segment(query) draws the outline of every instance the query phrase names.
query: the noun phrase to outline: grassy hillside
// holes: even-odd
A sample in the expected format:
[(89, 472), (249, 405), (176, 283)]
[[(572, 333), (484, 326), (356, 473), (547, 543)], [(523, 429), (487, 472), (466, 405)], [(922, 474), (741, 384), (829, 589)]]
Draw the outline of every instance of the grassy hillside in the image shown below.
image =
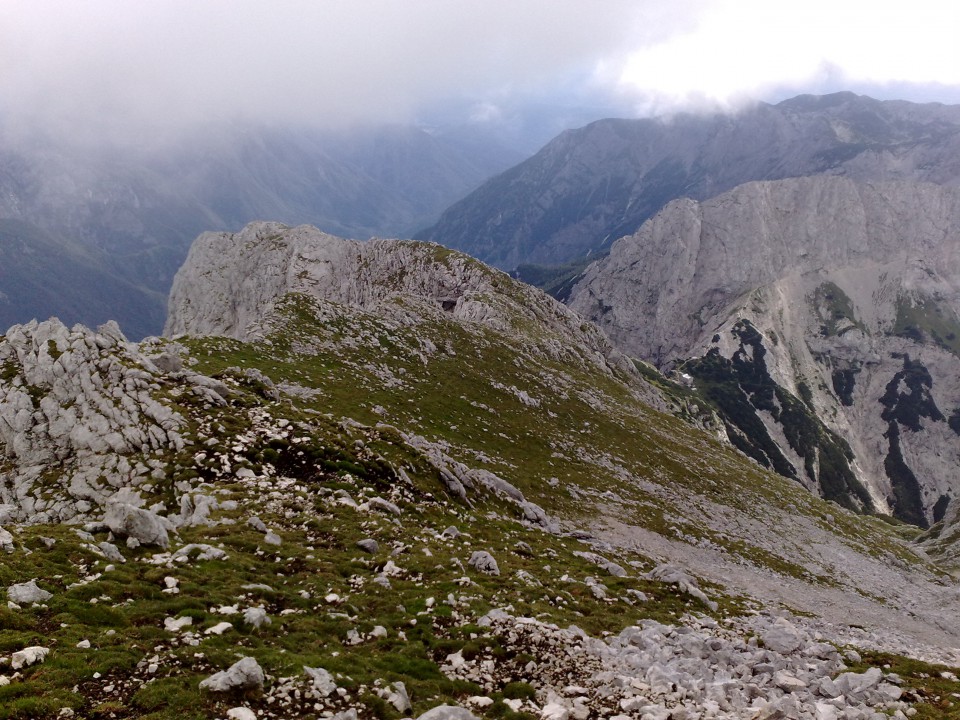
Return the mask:
[[(163, 502), (169, 515), (213, 497), (210, 524), (182, 526), (168, 549), (119, 547), (124, 561), (103, 556), (104, 527), (11, 526), (14, 549), (0, 565), (0, 587), (35, 579), (53, 597), (37, 605), (0, 609), (0, 657), (35, 644), (51, 649), (45, 661), (19, 671), (0, 691), (0, 718), (56, 718), (64, 707), (85, 718), (217, 718), (241, 704), (265, 717), (319, 717), (356, 706), (364, 717), (394, 718), (403, 715), (390, 700), (394, 682), (404, 682), (415, 715), (443, 702), (462, 703), (470, 696), (489, 695), (495, 703), (477, 712), (486, 717), (533, 717), (506, 702), (535, 696), (522, 670), (540, 656), (523, 652), (477, 620), (493, 607), (600, 636), (646, 618), (677, 624), (694, 615), (727, 622), (760, 606), (747, 588), (700, 581), (706, 600), (646, 575), (665, 560), (658, 550), (599, 543), (596, 525), (601, 514), (686, 547), (711, 549), (735, 564), (775, 579), (856, 593), (838, 555), (895, 564), (926, 582), (936, 573), (885, 523), (859, 517), (812, 497), (798, 485), (761, 469), (718, 440), (642, 403), (649, 392), (637, 379), (593, 364), (554, 360), (533, 343), (471, 323), (456, 323), (400, 298), (389, 313), (371, 314), (290, 294), (265, 324), (265, 337), (250, 343), (216, 337), (162, 341), (144, 351), (178, 354), (189, 369), (216, 377), (230, 392), (224, 405), (189, 390), (180, 372), (156, 379), (154, 395), (187, 418), (186, 447), (161, 458), (153, 483), (140, 488), (149, 503)], [(217, 693), (200, 690), (199, 681), (243, 656), (254, 656), (267, 674), (265, 689)], [(493, 684), (451, 678), (440, 669), (458, 651), (465, 658), (492, 658), (501, 670)], [(327, 668), (342, 691), (325, 698), (315, 692), (302, 666)], [(491, 553), (500, 575), (488, 575), (468, 563), (476, 550)], [(939, 668), (917, 663), (907, 681), (939, 683)], [(826, 545), (838, 556), (835, 574), (820, 567), (815, 544)], [(932, 698), (960, 688), (943, 680), (919, 706), (924, 713), (938, 708)], [(264, 609), (273, 622), (256, 628), (241, 619), (247, 608)], [(601, 554), (625, 571), (616, 576), (584, 551)], [(256, 515), (277, 539), (247, 523)], [(179, 559), (176, 552), (193, 543), (206, 545)], [(798, 527), (810, 541), (809, 548), (792, 541)], [(188, 619), (191, 624), (171, 631), (164, 622)], [(366, 538), (378, 543), (372, 553), (355, 545)], [(451, 474), (472, 485), (459, 494)], [(890, 663), (878, 655), (865, 663)]]

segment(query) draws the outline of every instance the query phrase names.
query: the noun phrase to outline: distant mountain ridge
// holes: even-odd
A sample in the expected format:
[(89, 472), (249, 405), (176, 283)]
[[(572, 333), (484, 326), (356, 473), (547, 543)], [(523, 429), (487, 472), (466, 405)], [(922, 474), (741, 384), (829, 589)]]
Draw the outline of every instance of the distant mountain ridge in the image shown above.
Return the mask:
[(773, 105), (760, 103), (733, 114), (680, 114), (669, 118), (600, 120), (577, 130), (564, 132), (529, 159), (495, 177), (444, 212), (438, 223), (414, 236), (459, 249), (496, 266), (510, 270), (522, 264), (562, 264), (607, 250), (615, 240), (634, 231), (669, 201), (682, 196), (703, 200), (749, 181), (824, 174), (843, 175), (859, 181), (917, 180), (951, 185), (960, 182), (960, 106), (877, 100), (847, 92), (824, 96), (805, 95)]
[[(75, 315), (68, 300), (92, 291), (92, 283), (69, 282), (62, 274), (63, 303), (30, 306), (29, 295), (21, 295), (13, 320), (19, 322), (56, 313), (69, 323), (80, 321), (93, 325), (117, 318), (131, 337), (160, 333), (169, 285), (196, 235), (210, 229), (236, 230), (251, 221), (267, 217), (294, 224), (309, 222), (341, 235), (366, 239), (373, 235), (406, 235), (438, 215), (447, 204), (521, 157), (516, 151), (497, 144), (493, 137), (460, 139), (405, 126), (389, 126), (334, 133), (269, 129), (234, 129), (176, 142), (164, 151), (150, 148), (79, 150), (49, 142), (0, 144), (0, 218), (29, 223), (48, 235), (66, 240), (93, 256), (102, 271), (130, 285), (127, 293), (117, 285), (113, 309), (100, 312), (97, 298), (89, 298), (89, 313)], [(20, 268), (18, 255), (8, 254), (7, 276), (58, 270), (43, 264), (42, 254)], [(0, 292), (11, 294), (12, 286), (0, 275)]]

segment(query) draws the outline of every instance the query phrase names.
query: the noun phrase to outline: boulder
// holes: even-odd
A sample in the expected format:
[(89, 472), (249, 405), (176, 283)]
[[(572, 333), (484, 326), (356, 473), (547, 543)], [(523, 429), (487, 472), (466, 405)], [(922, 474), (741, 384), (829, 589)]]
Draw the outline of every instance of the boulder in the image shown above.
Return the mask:
[(12, 553), (14, 550), (14, 539), (10, 532), (0, 527), (0, 549), (8, 553)]
[(412, 710), (412, 705), (404, 683), (399, 681), (392, 684), (393, 691), (389, 692), (386, 700), (397, 709), (396, 710), (402, 714), (406, 714)]
[(485, 551), (475, 551), (469, 559), (468, 564), (480, 572), (490, 575), (499, 576), (500, 572), (497, 562), (489, 552)]
[(337, 687), (332, 675), (324, 668), (304, 666), (304, 671), (312, 680), (314, 689), (323, 697), (327, 697), (336, 691)]
[(763, 633), (762, 637), (765, 648), (781, 654), (788, 654), (796, 651), (803, 645), (804, 641), (795, 626), (787, 620), (782, 618), (778, 618), (770, 629)]
[(255, 659), (251, 657), (244, 657), (224, 671), (218, 672), (204, 680), (199, 685), (201, 689), (205, 689), (215, 692), (225, 692), (233, 690), (241, 690), (259, 688), (263, 686), (265, 680), (263, 671)]
[(26, 604), (44, 602), (52, 597), (53, 594), (40, 588), (36, 585), (36, 580), (34, 579), (27, 582), (12, 585), (7, 588), (7, 596), (9, 601), (19, 604)]
[(165, 549), (169, 546), (169, 540), (168, 529), (172, 529), (168, 520), (150, 511), (123, 502), (109, 501), (107, 505), (104, 523), (115, 535), (127, 538), (132, 538), (142, 545), (155, 545)]
[(17, 670), (43, 661), (50, 652), (49, 648), (38, 646), (30, 646), (14, 653), (11, 657), (10, 665), (13, 670)]
[(376, 540), (375, 540), (369, 538), (360, 540), (355, 545), (362, 550), (371, 554), (377, 553), (379, 549), (379, 545)]

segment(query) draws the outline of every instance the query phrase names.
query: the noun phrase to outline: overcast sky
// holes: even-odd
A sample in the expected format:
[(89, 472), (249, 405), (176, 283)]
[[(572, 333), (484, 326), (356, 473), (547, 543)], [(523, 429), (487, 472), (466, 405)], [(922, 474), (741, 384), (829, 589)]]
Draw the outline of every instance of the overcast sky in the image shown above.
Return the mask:
[(877, 96), (960, 103), (960, 3), (925, 0), (508, 0), (285, 1), (281, 0), (1, 0), (0, 5), (0, 115), (10, 124), (65, 133), (119, 135), (157, 132), (229, 120), (308, 123), (321, 126), (373, 122), (424, 122), (446, 103), (478, 122), (495, 120), (506, 110), (528, 101), (600, 104), (638, 115), (759, 100), (773, 101), (802, 92), (824, 92), (848, 88)]

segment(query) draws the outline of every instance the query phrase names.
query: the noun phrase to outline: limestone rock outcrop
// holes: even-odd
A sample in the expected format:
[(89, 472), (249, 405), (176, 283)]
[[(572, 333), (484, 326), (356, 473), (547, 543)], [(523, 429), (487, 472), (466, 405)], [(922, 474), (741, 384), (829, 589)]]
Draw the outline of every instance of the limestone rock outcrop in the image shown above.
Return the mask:
[(186, 370), (173, 373), (162, 372), (149, 358), (150, 346), (128, 343), (114, 322), (93, 331), (79, 325), (69, 329), (54, 318), (44, 322), (13, 326), (0, 339), (0, 503), (9, 522), (47, 522), (66, 521), (79, 516), (101, 518), (105, 502), (121, 490), (165, 479), (168, 460), (184, 448), (186, 421), (173, 405), (173, 398), (165, 393), (192, 395), (199, 402), (224, 403), (216, 393), (217, 382)]
[(743, 424), (727, 423), (731, 440), (758, 460), (844, 503), (892, 512), (921, 526), (940, 520), (949, 502), (960, 493), (956, 478), (960, 455), (960, 391), (960, 190), (921, 183), (858, 184), (848, 179), (826, 176), (747, 184), (702, 203), (687, 199), (674, 201), (637, 231), (615, 243), (608, 258), (591, 265), (573, 291), (569, 305), (601, 326), (620, 349), (665, 368), (691, 374), (700, 388), (731, 404), (746, 399), (755, 413), (753, 440)]
[(310, 226), (288, 227), (278, 223), (251, 223), (238, 233), (203, 233), (194, 243), (172, 286), (164, 335), (224, 335), (246, 340), (262, 335), (274, 305), (293, 292), (333, 306), (370, 311), (408, 325), (426, 318), (443, 316), (504, 332), (524, 335), (524, 345), (553, 357), (610, 366), (634, 374), (634, 368), (597, 329), (551, 298), (467, 256), (433, 244), (401, 240), (350, 241), (330, 235)]
[(200, 682), (201, 689), (206, 689), (213, 692), (225, 692), (233, 690), (243, 690), (262, 687), (265, 679), (263, 670), (254, 658), (248, 656), (242, 658), (227, 669), (219, 672)]

